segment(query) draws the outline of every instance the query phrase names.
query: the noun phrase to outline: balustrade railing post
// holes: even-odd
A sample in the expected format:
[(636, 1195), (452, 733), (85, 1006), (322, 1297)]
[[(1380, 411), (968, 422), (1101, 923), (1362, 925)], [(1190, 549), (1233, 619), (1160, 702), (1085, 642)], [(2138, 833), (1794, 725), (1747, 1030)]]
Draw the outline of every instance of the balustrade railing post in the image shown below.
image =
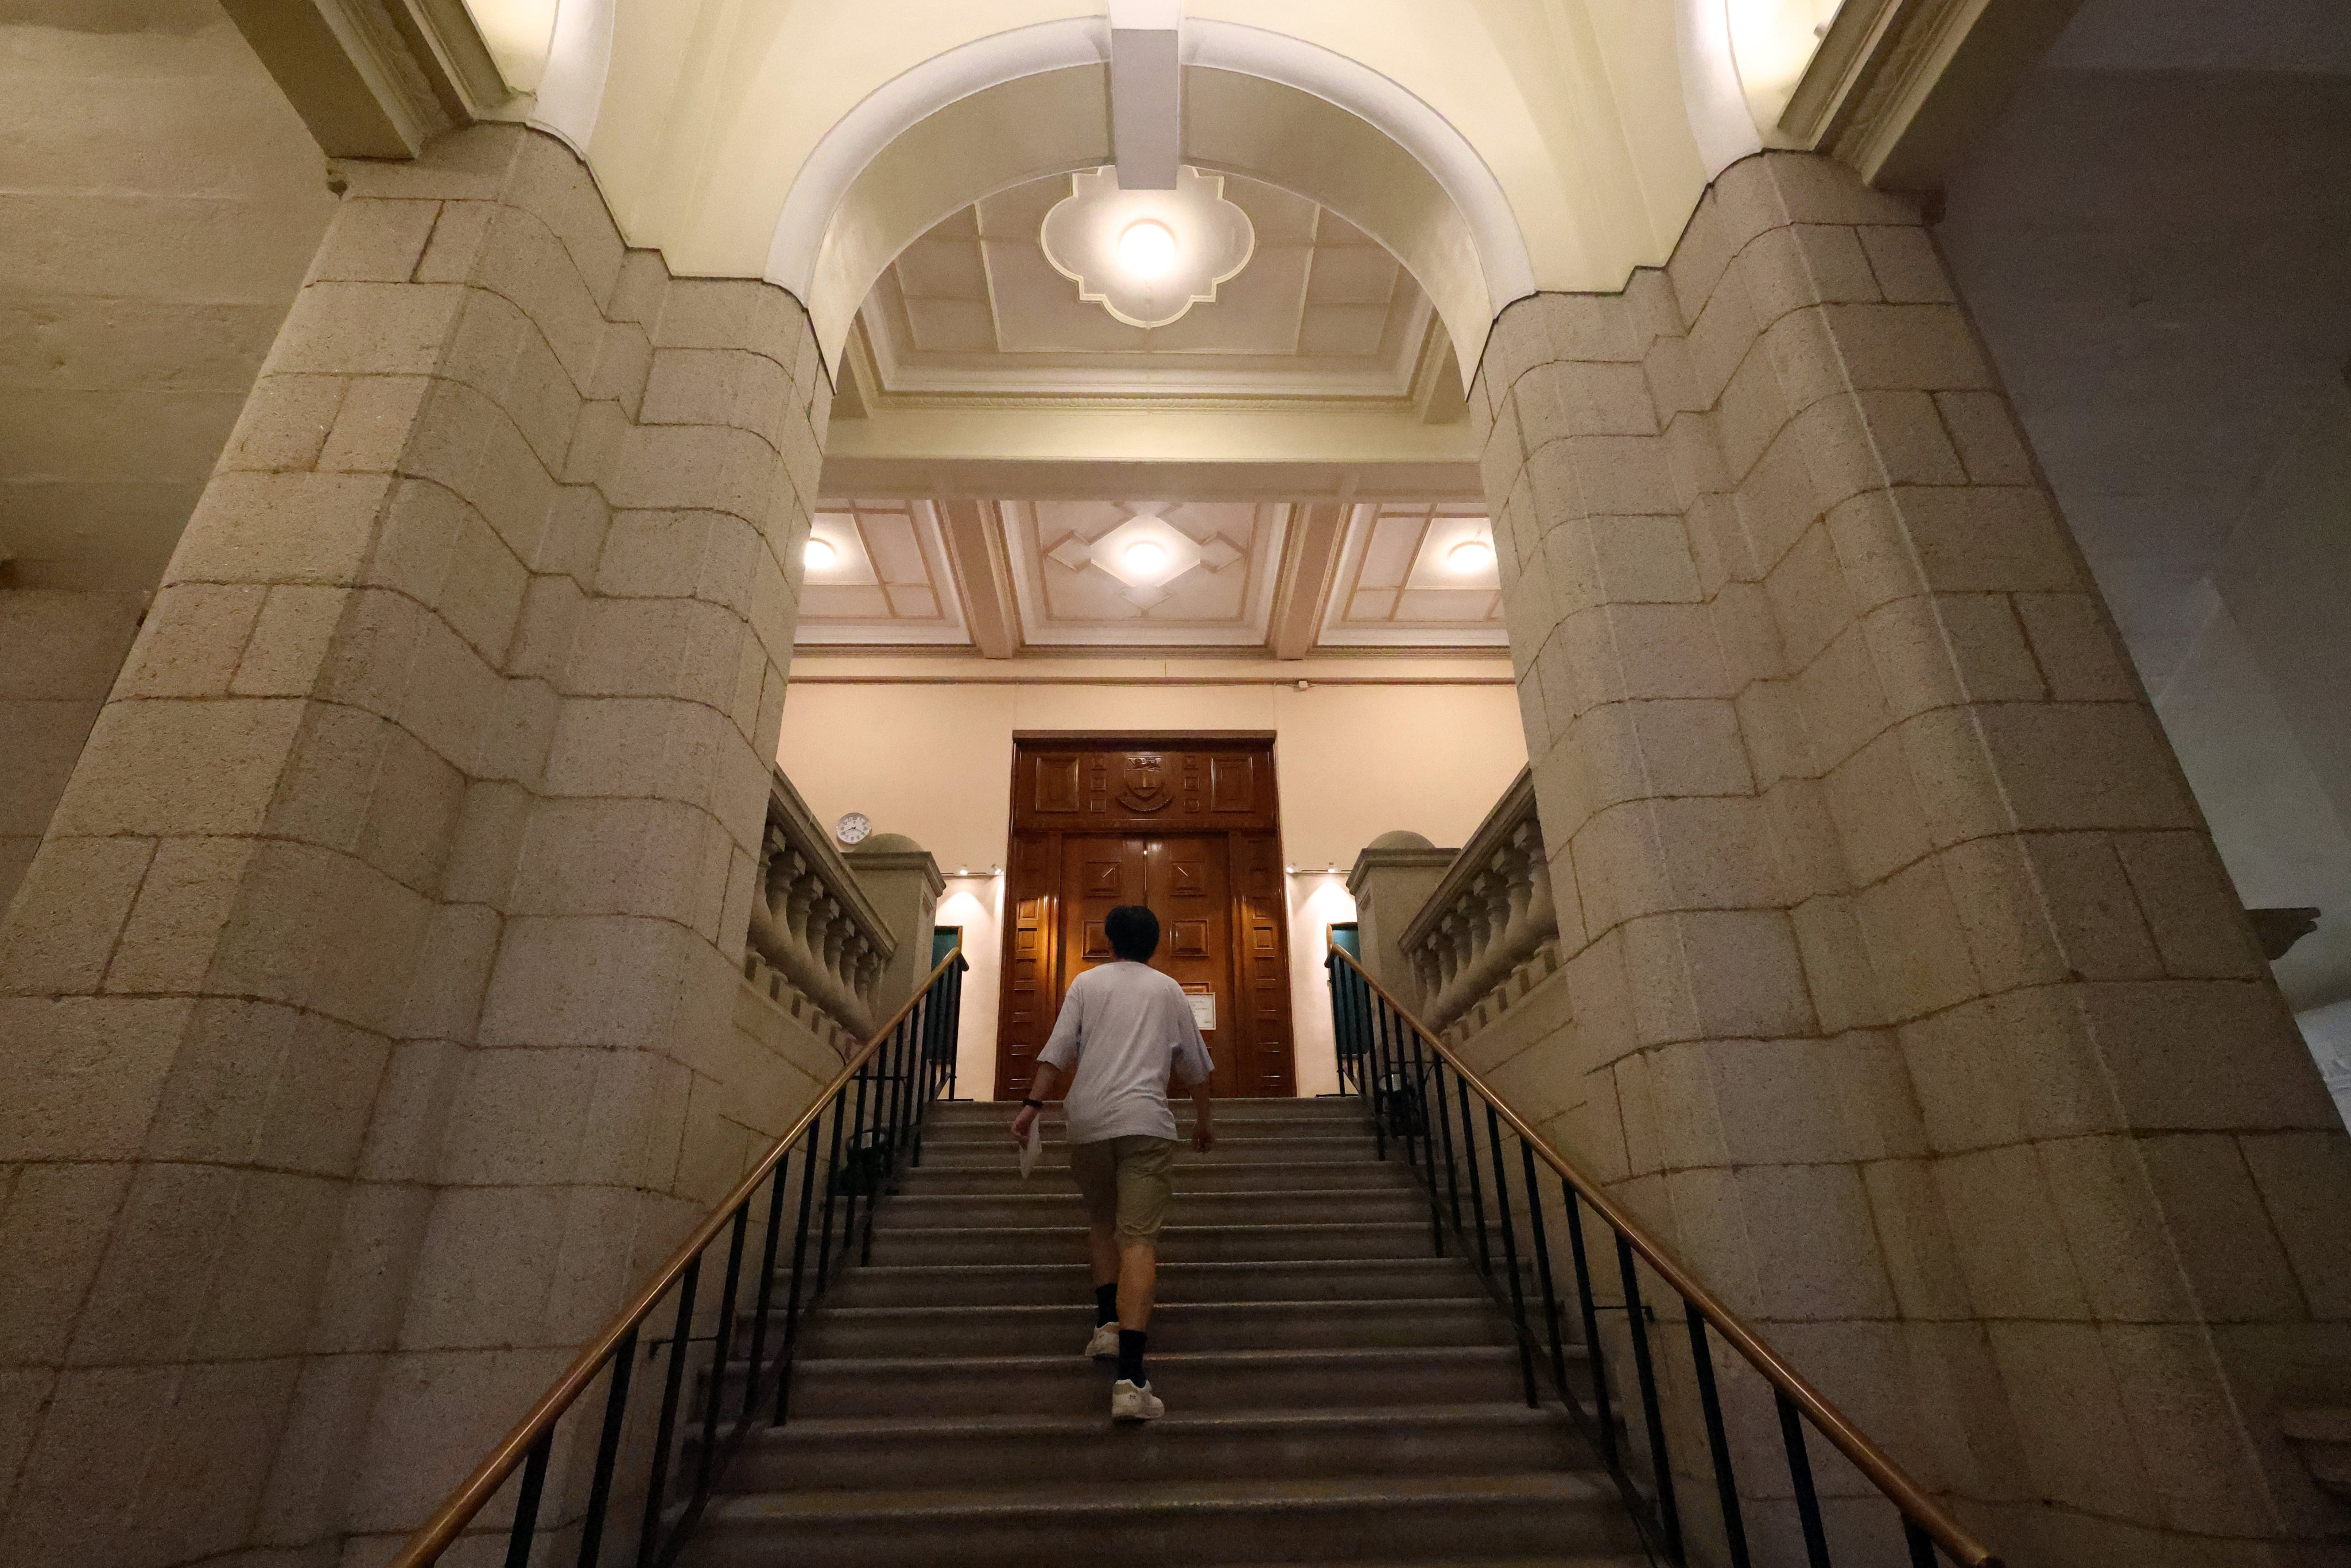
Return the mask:
[(1441, 1114), (1431, 1117), (1429, 1087), (1438, 1082), (1430, 1071), (1419, 1030), (1405, 1024), (1412, 1049), (1416, 1095), (1418, 1102), (1426, 1158), (1424, 1170), (1427, 1190), (1434, 1256), (1445, 1255), (1443, 1211), (1437, 1181), (1436, 1135), (1444, 1120)]
[(789, 1182), (790, 1160), (789, 1151), (777, 1163), (769, 1176), (769, 1200), (756, 1293), (745, 1383), (738, 1413), (737, 1432), (747, 1427), (758, 1396), (763, 1351), (768, 1338), (768, 1320), (771, 1309), (776, 1260), (780, 1240), (779, 1230), (785, 1191)]
[(1486, 1107), (1486, 1121), (1494, 1176), (1499, 1226), (1502, 1235), (1505, 1264), (1510, 1279), (1510, 1291), (1525, 1396), (1530, 1408), (1538, 1407), (1540, 1403), (1531, 1344), (1531, 1334), (1527, 1322), (1524, 1285), (1520, 1268), (1499, 1117), (1490, 1101)]
[(1432, 1053), (1433, 1074), (1429, 1113), (1431, 1121), (1443, 1147), (1447, 1205), (1454, 1230), (1458, 1234), (1463, 1228), (1456, 1154), (1451, 1124), (1450, 1099), (1446, 1084), (1447, 1063), (1441, 1053)]
[(724, 1390), (734, 1330), (741, 1264), (747, 1233), (748, 1204), (738, 1205), (732, 1218), (726, 1266), (713, 1340), (713, 1356), (706, 1394), (702, 1444), (698, 1458), (693, 1507), (698, 1510), (707, 1499), (716, 1460), (717, 1428), (724, 1400)]
[(1685, 1302), (1685, 1318), (1690, 1340), (1695, 1377), (1705, 1423), (1730, 1568), (1750, 1568), (1750, 1561), (1730, 1452), (1708, 1346), (1705, 1321), (1699, 1312)]
[(1774, 1388), (1775, 1401), (1794, 1496), (1810, 1568), (1833, 1568), (1807, 1448), (1802, 1416), (1794, 1401), (1782, 1390)]
[(1669, 1456), (1633, 1253), (1629, 1241), (1619, 1232), (1616, 1243), (1627, 1320), (1650, 1449), (1659, 1528), (1669, 1556), (1678, 1563), (1686, 1561)]
[(855, 1109), (852, 1118), (841, 1234), (841, 1261), (847, 1268), (853, 1241), (857, 1235), (857, 1216), (862, 1186), (866, 1179), (864, 1170), (872, 1165), (872, 1130), (869, 1117), (868, 1089), (879, 1051), (859, 1069), (853, 1080), (855, 1091)]
[(632, 1327), (625, 1333), (613, 1352), (610, 1364), (606, 1406), (585, 1513), (576, 1568), (597, 1568), (601, 1556), (604, 1523), (609, 1508), (613, 1476), (625, 1427), (625, 1413), (633, 1364), (639, 1343), (639, 1331)]
[[(773, 1426), (784, 1425), (788, 1415), (789, 1388), (794, 1366), (801, 1299), (801, 1290), (815, 1183), (816, 1155), (824, 1113), (820, 1111), (809, 1129), (796, 1227), (790, 1278), (788, 1290), (783, 1339), (778, 1350), (778, 1370)], [(836, 1140), (838, 1135), (838, 1113), (834, 1117)]]
[(1935, 1544), (1927, 1530), (1906, 1514), (1903, 1519), (1904, 1534), (1911, 1568), (1938, 1568)]
[(658, 1548), (677, 1409), (682, 1392), (686, 1354), (691, 1342), (693, 1312), (702, 1260), (698, 1254), (690, 1260), (680, 1276), (677, 1309), (661, 1408), (657, 1423), (637, 1562), (648, 1567), (660, 1562)]
[(1477, 1140), (1471, 1118), (1469, 1091), (1467, 1082), (1457, 1076), (1457, 1082), (1463, 1158), (1468, 1171), (1472, 1207), (1475, 1214), (1480, 1269), (1491, 1279), (1491, 1260), (1481, 1178), (1479, 1166)]
[(1531, 1232), (1542, 1290), (1544, 1316), (1555, 1386), (1562, 1402), (1573, 1403), (1568, 1387), (1561, 1318), (1548, 1243), (1547, 1226), (1532, 1149), (1521, 1139), (1520, 1145), (1523, 1181), (1531, 1220)]
[(1561, 1183), (1570, 1237), (1573, 1265), (1577, 1287), (1585, 1354), (1593, 1383), (1595, 1420), (1604, 1459), (1613, 1468), (1620, 1463), (1604, 1351), (1598, 1329), (1597, 1309), (1592, 1283), (1580, 1213), (1581, 1198), (1563, 1176)]
[(528, 1568), (547, 1469), (554, 1433), (550, 1427), (530, 1448), (522, 1471), (506, 1559), (507, 1568)]
[(845, 1083), (834, 1095), (831, 1107), (832, 1124), (825, 1182), (815, 1293), (820, 1295), (828, 1286), (834, 1230), (833, 1221), (843, 1139), (843, 1124), (848, 1119), (848, 1087)]
[[(1366, 1078), (1365, 1098), (1372, 1116), (1375, 1139), (1375, 1155), (1384, 1163), (1386, 1158), (1386, 1113), (1383, 1103), (1384, 1087), (1388, 1071), (1382, 1059), (1381, 1040), (1377, 1023), (1381, 1009), (1367, 1006), (1363, 1033), (1369, 1061)], [(1366, 988), (1364, 996), (1368, 1004), (1372, 999)]]

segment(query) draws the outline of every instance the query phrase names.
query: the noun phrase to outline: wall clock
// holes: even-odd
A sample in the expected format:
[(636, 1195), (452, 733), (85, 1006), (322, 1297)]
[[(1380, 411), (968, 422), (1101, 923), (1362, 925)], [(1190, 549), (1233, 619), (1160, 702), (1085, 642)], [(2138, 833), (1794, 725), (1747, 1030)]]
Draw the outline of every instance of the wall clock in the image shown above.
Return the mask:
[(836, 824), (834, 831), (837, 841), (844, 846), (853, 847), (870, 837), (872, 825), (868, 817), (862, 812), (852, 811), (842, 816)]

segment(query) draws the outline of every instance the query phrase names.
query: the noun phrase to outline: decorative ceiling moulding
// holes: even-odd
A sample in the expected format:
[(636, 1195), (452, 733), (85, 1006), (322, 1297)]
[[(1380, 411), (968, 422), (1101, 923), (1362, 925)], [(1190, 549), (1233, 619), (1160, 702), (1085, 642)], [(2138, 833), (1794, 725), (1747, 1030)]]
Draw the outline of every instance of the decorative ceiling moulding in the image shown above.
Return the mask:
[(1012, 496), (1048, 499), (1082, 499), (1109, 495), (1178, 495), (1196, 500), (1273, 500), (1308, 502), (1444, 497), (1482, 504), (1482, 480), (1474, 461), (1443, 459), (1420, 461), (1144, 462), (1075, 457), (1005, 458), (847, 451), (851, 427), (836, 427), (821, 473), (826, 493), (977, 500)]
[(1021, 500), (1002, 502), (998, 508), (1011, 565), (1022, 643), (1030, 649), (1264, 647), (1290, 507), (1263, 502)]
[(798, 643), (817, 646), (937, 646), (968, 650), (974, 645), (939, 510), (935, 502), (916, 500), (823, 502), (815, 513), (804, 555)]
[(1256, 233), (1246, 212), (1223, 196), (1223, 178), (1179, 166), (1170, 190), (1122, 190), (1115, 168), (1106, 167), (1071, 175), (1071, 193), (1048, 213), (1039, 235), (1046, 260), (1079, 287), (1079, 297), (1128, 326), (1147, 329), (1171, 326), (1197, 305), (1215, 302), (1219, 287), (1247, 267), (1256, 248)]
[(1316, 642), (1327, 649), (1496, 647), (1508, 646), (1490, 520), (1482, 503), (1422, 503), (1358, 505), (1351, 508)]
[[(808, 303), (828, 366), (837, 370), (853, 318), (875, 281), (902, 248), (963, 204), (1023, 180), (1113, 162), (1107, 97), (1109, 39), (1105, 18), (1070, 18), (977, 39), (942, 53), (887, 82), (830, 129), (793, 181), (770, 243), (765, 275)], [(1495, 310), (1534, 287), (1534, 268), (1498, 178), (1445, 118), (1387, 77), (1320, 45), (1238, 24), (1190, 19), (1182, 27), (1188, 162), (1263, 180), (1322, 203), (1388, 246), (1419, 278), (1451, 332), (1464, 381), (1472, 373)], [(1254, 82), (1254, 89), (1206, 86), (1258, 125), (1253, 132), (1200, 107), (1204, 74)], [(1026, 83), (1019, 106), (987, 102)], [(1196, 144), (1213, 131), (1226, 140), (1214, 153)]]

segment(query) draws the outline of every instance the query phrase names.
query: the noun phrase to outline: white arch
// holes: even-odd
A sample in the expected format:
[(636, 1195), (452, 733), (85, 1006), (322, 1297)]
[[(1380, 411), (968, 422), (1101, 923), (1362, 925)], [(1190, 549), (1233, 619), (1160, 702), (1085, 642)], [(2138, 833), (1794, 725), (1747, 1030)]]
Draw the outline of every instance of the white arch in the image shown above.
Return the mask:
[(584, 162), (599, 115), (611, 64), (616, 0), (559, 0), (548, 60), (528, 122), (563, 140)]
[(1731, 49), (1725, 0), (1677, 0), (1675, 15), (1685, 110), (1708, 181), (1734, 162), (1761, 150), (1763, 142), (1749, 110)]
[[(1460, 215), (1484, 289), (1487, 316), (1474, 327), (1458, 322), (1456, 341), (1468, 374), (1492, 314), (1536, 287), (1530, 250), (1498, 177), (1464, 135), (1432, 107), (1397, 82), (1353, 59), (1303, 39), (1241, 24), (1202, 19), (1185, 22), (1182, 57), (1186, 64), (1255, 78), (1311, 95), (1358, 119), (1403, 150), (1432, 178)], [(1047, 22), (980, 38), (937, 55), (884, 83), (829, 129), (794, 178), (773, 233), (763, 277), (790, 290), (822, 317), (839, 313), (818, 308), (827, 239), (856, 182), (892, 142), (930, 116), (956, 102), (1007, 82), (1074, 67), (1107, 65), (1110, 39), (1106, 17), (1080, 17)]]
[(778, 221), (763, 277), (808, 301), (827, 231), (854, 181), (890, 143), (930, 114), (975, 93), (1014, 79), (1074, 66), (1107, 64), (1110, 26), (1106, 16), (1050, 21), (980, 38), (936, 56), (887, 81), (860, 102), (827, 131), (795, 176)]

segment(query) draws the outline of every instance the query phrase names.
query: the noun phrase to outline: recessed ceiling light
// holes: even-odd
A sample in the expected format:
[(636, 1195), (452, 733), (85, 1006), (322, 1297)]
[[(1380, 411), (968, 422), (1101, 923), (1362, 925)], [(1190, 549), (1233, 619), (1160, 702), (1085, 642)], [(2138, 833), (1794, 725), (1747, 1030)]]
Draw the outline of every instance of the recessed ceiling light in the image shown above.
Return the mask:
[(1492, 544), (1482, 538), (1469, 538), (1456, 544), (1447, 551), (1447, 559), (1449, 569), (1458, 573), (1468, 574), (1483, 570), (1492, 566), (1495, 559)]
[(1167, 551), (1161, 543), (1144, 538), (1127, 545), (1122, 553), (1122, 559), (1128, 568), (1139, 574), (1148, 575), (1159, 571), (1167, 563)]
[(1175, 235), (1165, 225), (1155, 220), (1145, 219), (1131, 224), (1122, 232), (1117, 245), (1120, 263), (1131, 275), (1148, 279), (1166, 273), (1176, 261), (1177, 246)]
[(837, 564), (840, 558), (836, 546), (824, 538), (811, 537), (804, 546), (804, 563), (810, 570), (827, 570)]

